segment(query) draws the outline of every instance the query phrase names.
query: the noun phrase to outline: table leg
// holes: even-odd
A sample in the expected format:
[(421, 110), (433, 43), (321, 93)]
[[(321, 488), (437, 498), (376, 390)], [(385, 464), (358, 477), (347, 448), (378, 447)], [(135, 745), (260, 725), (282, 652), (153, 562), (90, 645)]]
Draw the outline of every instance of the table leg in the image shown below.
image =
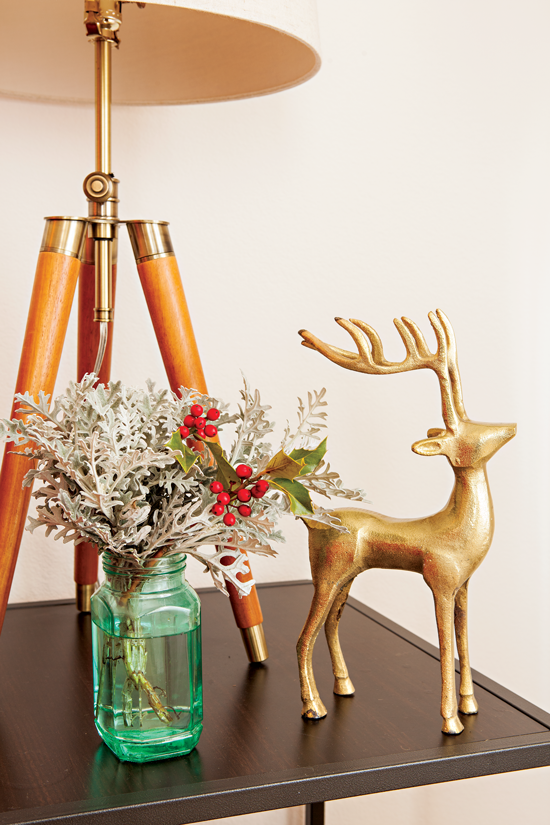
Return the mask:
[(324, 800), (319, 802), (309, 803), (305, 806), (306, 810), (305, 825), (325, 825), (325, 804)]

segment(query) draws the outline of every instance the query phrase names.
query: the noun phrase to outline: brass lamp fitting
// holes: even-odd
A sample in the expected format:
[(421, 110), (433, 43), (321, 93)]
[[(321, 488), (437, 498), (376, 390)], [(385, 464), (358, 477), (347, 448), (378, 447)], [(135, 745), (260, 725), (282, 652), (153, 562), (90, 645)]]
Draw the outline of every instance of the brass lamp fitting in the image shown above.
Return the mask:
[(84, 192), (88, 200), (98, 203), (104, 203), (108, 201), (116, 201), (117, 187), (118, 181), (111, 176), (102, 172), (92, 172), (85, 179), (83, 185)]
[(112, 42), (117, 48), (119, 43), (118, 34), (121, 23), (121, 3), (116, 0), (85, 0), (85, 15), (84, 22), (86, 29), (88, 38), (92, 40), (102, 40)]
[(78, 611), (87, 613), (91, 612), (91, 598), (98, 586), (98, 582), (91, 584), (81, 584), (77, 583), (75, 588), (76, 598), (76, 606)]
[(118, 180), (111, 175), (100, 172), (92, 172), (85, 178), (83, 186), (84, 192), (89, 202), (89, 213), (90, 233), (95, 242), (96, 286), (94, 320), (98, 322), (113, 322), (114, 314), (112, 298), (112, 280), (111, 275), (113, 255), (113, 248), (116, 237), (118, 221), (117, 215), (118, 197)]
[(260, 663), (264, 661), (268, 658), (268, 651), (263, 628), (263, 622), (248, 628), (241, 628), (240, 630), (245, 649), (250, 663)]
[(83, 256), (87, 223), (85, 219), (76, 217), (56, 216), (47, 217), (40, 251), (58, 253), (79, 259)]
[(175, 256), (168, 228), (169, 223), (165, 221), (142, 220), (126, 221), (135, 260), (137, 264), (159, 258)]

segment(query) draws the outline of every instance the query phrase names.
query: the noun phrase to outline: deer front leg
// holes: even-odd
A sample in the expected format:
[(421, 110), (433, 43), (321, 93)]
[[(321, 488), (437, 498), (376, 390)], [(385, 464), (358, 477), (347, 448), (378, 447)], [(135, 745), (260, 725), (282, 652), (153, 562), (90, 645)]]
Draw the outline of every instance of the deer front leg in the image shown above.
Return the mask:
[(331, 657), (333, 672), (335, 677), (334, 690), (335, 695), (350, 696), (354, 694), (355, 690), (350, 678), (342, 652), (339, 640), (338, 628), (340, 619), (354, 579), (351, 579), (348, 583), (343, 586), (335, 598), (325, 623), (325, 633)]
[(327, 715), (326, 709), (319, 695), (315, 681), (312, 665), (312, 655), (315, 642), (321, 628), (326, 619), (339, 587), (327, 588), (320, 582), (316, 587), (309, 613), (297, 644), (297, 648), (302, 704), (302, 717), (309, 719), (320, 719)]
[(467, 622), (468, 580), (459, 588), (455, 598), (454, 617), (457, 646), (460, 664), (460, 698), (458, 708), (461, 713), (470, 715), (478, 713), (478, 705), (474, 695), (474, 689), (470, 666), (468, 644)]
[(436, 616), (439, 640), (442, 688), (441, 713), (443, 720), (442, 732), (448, 734), (458, 734), (462, 732), (463, 726), (458, 716), (455, 682), (453, 623), (454, 601), (454, 594), (446, 592), (434, 592)]

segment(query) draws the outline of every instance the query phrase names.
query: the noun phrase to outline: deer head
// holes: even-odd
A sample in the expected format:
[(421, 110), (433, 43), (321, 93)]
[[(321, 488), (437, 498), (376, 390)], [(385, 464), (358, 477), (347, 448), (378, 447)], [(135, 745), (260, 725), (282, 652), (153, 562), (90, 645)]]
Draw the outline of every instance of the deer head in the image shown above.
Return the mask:
[(382, 343), (376, 331), (368, 324), (360, 320), (336, 318), (336, 322), (349, 332), (359, 351), (354, 353), (325, 343), (306, 330), (300, 330), (303, 345), (317, 351), (338, 365), (350, 370), (377, 375), (401, 373), (421, 369), (432, 369), (438, 377), (441, 392), (442, 412), (445, 429), (429, 429), (428, 438), (415, 442), (412, 446), (413, 451), (424, 456), (445, 455), (453, 467), (476, 467), (485, 464), (516, 432), (516, 424), (487, 424), (470, 421), (464, 408), (454, 332), (446, 315), (439, 308), (436, 313), (430, 312), (428, 316), (437, 340), (436, 353), (431, 352), (422, 333), (416, 324), (408, 318), (393, 319), (406, 350), (406, 358), (400, 362), (390, 362), (385, 358)]

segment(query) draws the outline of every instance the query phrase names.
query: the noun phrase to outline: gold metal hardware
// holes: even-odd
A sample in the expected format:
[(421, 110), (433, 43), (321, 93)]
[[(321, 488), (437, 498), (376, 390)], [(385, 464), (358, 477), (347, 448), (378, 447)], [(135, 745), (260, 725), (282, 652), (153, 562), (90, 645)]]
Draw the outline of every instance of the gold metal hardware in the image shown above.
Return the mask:
[(76, 584), (76, 606), (78, 611), (87, 613), (91, 612), (91, 598), (98, 586), (98, 582), (91, 584)]
[(250, 663), (259, 663), (265, 661), (268, 657), (268, 651), (263, 628), (263, 624), (259, 624), (248, 628), (241, 628), (241, 633), (244, 645)]
[[(320, 628), (324, 623), (335, 679), (334, 694), (349, 695), (354, 693), (338, 638), (338, 624), (353, 580), (360, 572), (372, 568), (398, 569), (421, 573), (434, 596), (440, 651), (442, 732), (457, 735), (464, 729), (457, 713), (476, 714), (477, 710), (469, 662), (467, 630), (467, 591), (469, 580), (488, 552), (494, 531), (494, 517), (486, 465), (495, 453), (516, 434), (516, 424), (486, 424), (470, 421), (464, 408), (454, 333), (447, 317), (438, 310), (428, 315), (437, 340), (437, 353), (430, 352), (420, 328), (406, 317), (394, 322), (406, 348), (406, 359), (397, 363), (386, 360), (380, 338), (374, 329), (363, 321), (335, 319), (351, 335), (359, 351), (354, 353), (326, 344), (306, 330), (299, 331), (305, 346), (316, 350), (338, 365), (351, 370), (375, 375), (400, 373), (420, 369), (433, 369), (439, 380), (445, 428), (429, 429), (427, 438), (412, 444), (413, 451), (422, 456), (445, 455), (455, 475), (454, 487), (446, 508), (431, 516), (412, 520), (401, 520), (355, 508), (341, 508), (331, 511), (349, 532), (341, 533), (326, 525), (302, 519), (308, 528), (310, 560), (315, 593), (309, 614), (298, 642), (298, 657), (304, 718), (319, 719), (327, 714), (316, 687), (312, 665), (313, 647)], [(457, 705), (455, 682), (453, 624), (456, 635), (460, 667), (460, 700)]]
[(101, 322), (112, 322), (114, 319), (114, 312), (112, 298), (112, 280), (111, 276), (112, 266), (112, 243), (110, 239), (95, 239), (95, 265), (96, 269), (95, 294), (94, 321)]
[(148, 260), (175, 255), (174, 252), (168, 228), (168, 222), (162, 221), (135, 220), (126, 222), (135, 259), (138, 264)]
[(85, 179), (83, 185), (84, 192), (87, 198), (92, 201), (102, 203), (107, 201), (115, 197), (116, 187), (116, 183), (113, 177), (102, 172), (92, 172)]
[(87, 222), (84, 218), (60, 216), (47, 217), (40, 249), (41, 252), (56, 252), (80, 259), (83, 253), (86, 234)]
[[(95, 244), (88, 244), (84, 242), (83, 250), (80, 259), (83, 264), (90, 265), (94, 265), (95, 262), (94, 249)], [(116, 266), (118, 254), (118, 239), (116, 236), (112, 241), (112, 264)], [(88, 223), (88, 237), (93, 237), (92, 228), (93, 224)]]
[[(94, 322), (108, 323), (113, 321), (114, 313), (112, 302), (112, 280), (113, 248), (117, 233), (118, 215), (118, 180), (111, 174), (111, 47), (113, 43), (118, 44), (117, 33), (120, 26), (120, 3), (103, 0), (85, 0), (86, 16), (85, 20), (88, 36), (95, 41), (95, 103), (96, 125), (96, 170), (85, 178), (83, 188), (89, 203), (90, 234), (94, 239), (95, 291)], [(95, 366), (102, 362), (101, 346)], [(104, 329), (99, 340), (105, 340)]]
[(111, 112), (112, 90), (112, 75), (111, 46), (109, 42), (104, 40), (96, 40), (95, 45), (95, 104), (96, 126), (96, 172), (103, 172), (108, 176), (111, 172)]
[(84, 22), (88, 38), (96, 41), (100, 40), (112, 43), (117, 46), (119, 45), (118, 33), (121, 23), (121, 3), (114, 0), (85, 0), (85, 13)]

